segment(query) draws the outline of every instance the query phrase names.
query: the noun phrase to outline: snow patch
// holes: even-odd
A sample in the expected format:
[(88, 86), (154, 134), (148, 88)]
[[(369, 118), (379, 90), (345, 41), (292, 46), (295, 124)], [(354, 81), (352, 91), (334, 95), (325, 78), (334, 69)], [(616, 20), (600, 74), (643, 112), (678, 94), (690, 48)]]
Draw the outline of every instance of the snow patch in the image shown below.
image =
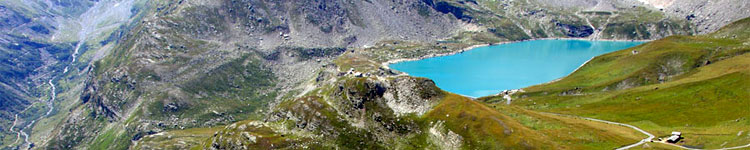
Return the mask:
[(637, 0), (647, 5), (650, 5), (656, 8), (661, 9), (662, 9), (671, 5), (674, 1), (675, 0)]

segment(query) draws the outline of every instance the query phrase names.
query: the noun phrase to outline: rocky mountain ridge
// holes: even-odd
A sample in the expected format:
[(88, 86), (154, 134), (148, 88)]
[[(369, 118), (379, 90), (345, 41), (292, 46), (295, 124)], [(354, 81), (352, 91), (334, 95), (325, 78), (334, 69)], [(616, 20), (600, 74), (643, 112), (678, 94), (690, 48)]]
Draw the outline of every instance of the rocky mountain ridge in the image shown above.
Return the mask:
[[(280, 120), (268, 116), (276, 116), (285, 104), (304, 100), (305, 96), (338, 81), (340, 74), (352, 68), (362, 76), (376, 77), (379, 81), (365, 86), (376, 91), (349, 91), (348, 94), (365, 94), (349, 100), (352, 106), (334, 106), (338, 113), (357, 113), (362, 100), (376, 98), (373, 103), (378, 108), (392, 108), (391, 112), (377, 112), (384, 116), (412, 114), (409, 110), (425, 113), (427, 104), (412, 100), (413, 94), (398, 95), (410, 91), (403, 88), (397, 92), (378, 92), (400, 89), (377, 84), (401, 84), (415, 79), (379, 79), (394, 75), (393, 71), (381, 68), (380, 62), (401, 58), (416, 58), (432, 54), (457, 51), (471, 45), (538, 38), (575, 38), (632, 40), (655, 39), (678, 34), (686, 35), (709, 32), (731, 20), (747, 17), (746, 14), (718, 9), (731, 2), (703, 3), (699, 1), (670, 5), (662, 9), (636, 1), (577, 0), (567, 2), (542, 0), (528, 1), (462, 1), (410, 0), (388, 1), (373, 0), (363, 1), (334, 0), (324, 1), (202, 0), (135, 1), (132, 24), (123, 25), (105, 40), (98, 39), (99, 44), (83, 44), (84, 47), (102, 47), (112, 49), (106, 52), (88, 54), (87, 60), (97, 60), (87, 69), (88, 64), (79, 64), (80, 73), (66, 76), (75, 80), (58, 81), (65, 86), (58, 92), (65, 96), (55, 105), (61, 123), (38, 127), (31, 137), (36, 137), (37, 145), (52, 149), (86, 148), (91, 149), (121, 149), (130, 147), (149, 135), (173, 130), (219, 126), (247, 119), (260, 120)], [(51, 30), (55, 38), (48, 36), (38, 36), (43, 39), (66, 39), (62, 31)], [(76, 46), (69, 42), (65, 50), (56, 55), (71, 56)], [(685, 13), (670, 13), (689, 8), (697, 11), (698, 16), (690, 17)], [(339, 95), (324, 95), (326, 101), (347, 95), (346, 91), (338, 91)], [(12, 21), (5, 27), (25, 21), (18, 17), (5, 17)], [(80, 8), (69, 16), (79, 16), (87, 8)], [(440, 138), (455, 139), (450, 132), (446, 131)], [(3, 8), (17, 8), (12, 3), (3, 1)], [(41, 96), (22, 96), (7, 103)], [(64, 2), (93, 4), (89, 1), (69, 0)], [(342, 84), (341, 88), (353, 88), (354, 84)], [(41, 79), (30, 85), (45, 85)], [(433, 124), (437, 131), (443, 132), (439, 124)], [(420, 132), (431, 132), (430, 128), (420, 128)], [(33, 42), (30, 48), (23, 48), (22, 52), (33, 50)], [(92, 6), (61, 3), (67, 6)], [(10, 62), (19, 69), (22, 63)], [(324, 147), (338, 145), (328, 142)], [(352, 132), (347, 130), (334, 129), (339, 132)], [(4, 107), (19, 111), (17, 107)], [(18, 33), (32, 33), (25, 30)], [(313, 96), (306, 99), (320, 99)], [(13, 141), (10, 137), (3, 141)], [(43, 74), (49, 71), (36, 71)], [(386, 126), (401, 125), (394, 123)]]

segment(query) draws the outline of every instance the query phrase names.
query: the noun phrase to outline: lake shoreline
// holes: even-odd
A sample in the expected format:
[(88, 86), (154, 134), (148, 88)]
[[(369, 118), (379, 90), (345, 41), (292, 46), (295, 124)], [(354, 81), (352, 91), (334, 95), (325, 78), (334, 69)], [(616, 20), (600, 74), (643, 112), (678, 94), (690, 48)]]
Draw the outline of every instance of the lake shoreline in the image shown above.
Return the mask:
[[(455, 50), (450, 52), (444, 53), (431, 54), (422, 56), (415, 58), (407, 58), (393, 59), (382, 63), (382, 67), (390, 69), (389, 65), (407, 61), (416, 61), (435, 57), (448, 56), (459, 54), (468, 51), (476, 49), (480, 47), (489, 46), (494, 46), (504, 44), (518, 43), (523, 42), (543, 40), (567, 40), (590, 41), (608, 41), (631, 42), (649, 42), (654, 40), (617, 40), (607, 39), (599, 40), (580, 38), (538, 38), (534, 39), (514, 41), (507, 41), (495, 43), (477, 44), (466, 47), (459, 50)], [(562, 77), (543, 83), (528, 86), (518, 89), (522, 89), (534, 86), (548, 84), (556, 82), (569, 76), (573, 73), (581, 69), (585, 65), (595, 58), (599, 56), (599, 55), (590, 58), (580, 65), (574, 70), (570, 73)], [(461, 94), (456, 93), (456, 94), (473, 99), (488, 96), (483, 96), (477, 97)], [(399, 71), (400, 72), (399, 76), (412, 76), (405, 72)], [(487, 95), (490, 96), (495, 96), (499, 94), (497, 94)], [(617, 51), (607, 52), (610, 53)]]
[[(533, 86), (550, 84), (561, 80), (567, 77), (581, 69), (584, 65), (588, 64), (589, 62), (599, 56), (595, 56), (586, 61), (574, 70), (569, 74), (565, 76), (561, 77), (557, 79), (551, 80), (551, 81), (539, 84), (528, 86), (529, 87)], [(640, 42), (644, 42), (644, 44), (654, 40), (598, 40), (601, 41), (630, 41), (634, 42), (636, 41)], [(613, 52), (609, 52), (612, 53), (614, 53)], [(625, 50), (624, 48), (623, 50)], [(613, 51), (615, 52), (617, 51)], [(598, 55), (600, 56), (602, 55)], [(522, 87), (521, 89), (523, 89)]]
[[(446, 53), (431, 54), (414, 58), (401, 58), (397, 59), (389, 60), (380, 64), (386, 69), (390, 69), (389, 65), (392, 64), (408, 61), (416, 61), (435, 57), (448, 56), (459, 54), (468, 51), (473, 50), (480, 47), (514, 43), (530, 41), (543, 40), (572, 40), (595, 41), (615, 41), (638, 42), (649, 42), (654, 40), (627, 40), (605, 39), (599, 39), (577, 38), (537, 38), (533, 39), (514, 41), (507, 41), (495, 43), (478, 44), (469, 46), (461, 49)], [(593, 57), (573, 71), (574, 72), (581, 68), (584, 65), (590, 61)], [(558, 79), (548, 82), (549, 83), (559, 80)], [(407, 73), (403, 72), (403, 74), (408, 75)], [(546, 82), (542, 84), (547, 84)]]
[(593, 57), (589, 59), (582, 64), (574, 70), (569, 74), (565, 76), (552, 80), (548, 82), (543, 83), (535, 85), (532, 85), (528, 87), (540, 85), (544, 85), (556, 82), (561, 80), (569, 76), (573, 73), (574, 73), (580, 69), (585, 65), (598, 56), (594, 56), (596, 57)]

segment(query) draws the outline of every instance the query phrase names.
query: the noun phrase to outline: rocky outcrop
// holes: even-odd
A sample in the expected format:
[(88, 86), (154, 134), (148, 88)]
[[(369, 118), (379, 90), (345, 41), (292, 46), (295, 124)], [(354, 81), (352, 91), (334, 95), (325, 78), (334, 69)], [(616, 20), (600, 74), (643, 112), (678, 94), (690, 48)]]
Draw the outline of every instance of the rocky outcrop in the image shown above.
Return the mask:
[(386, 104), (397, 116), (411, 114), (421, 115), (430, 110), (432, 105), (436, 104), (442, 91), (436, 87), (434, 82), (428, 79), (420, 78), (397, 77), (390, 82), (390, 87), (383, 96)]
[(448, 130), (446, 130), (444, 126), (444, 122), (440, 121), (433, 123), (433, 125), (429, 128), (430, 138), (430, 142), (431, 142), (436, 145), (441, 149), (448, 150), (456, 150), (460, 149), (463, 143), (462, 142), (462, 137), (452, 131)]
[(736, 21), (750, 16), (750, 2), (743, 0), (728, 0), (716, 1), (694, 0), (681, 0), (668, 3), (665, 2), (660, 10), (661, 10), (675, 17), (686, 19), (696, 26), (697, 33), (704, 34), (716, 31), (722, 27)]
[(555, 25), (560, 28), (566, 36), (576, 38), (583, 38), (591, 36), (594, 32), (593, 28), (587, 25), (574, 25), (561, 23), (557, 22)]
[[(454, 141), (447, 145), (440, 143), (435, 143), (447, 147), (455, 147), (461, 145), (461, 137), (446, 129), (439, 123), (429, 128), (413, 116), (420, 116), (442, 99), (444, 93), (437, 88), (431, 80), (427, 79), (402, 76), (384, 80), (362, 77), (356, 78), (342, 77), (343, 80), (319, 88), (319, 94), (309, 94), (303, 97), (285, 101), (277, 105), (274, 112), (270, 114), (263, 124), (273, 126), (278, 123), (292, 123), (292, 126), (279, 126), (273, 127), (273, 135), (278, 135), (284, 137), (297, 137), (278, 144), (279, 145), (297, 145), (294, 147), (314, 147), (324, 145), (341, 148), (368, 147), (394, 147), (386, 143), (398, 143), (398, 139), (424, 134), (430, 134), (437, 140), (449, 139)], [(239, 147), (251, 149), (260, 146), (255, 143), (232, 143), (227, 139), (246, 132), (227, 130), (222, 131), (211, 139), (210, 145), (214, 148)], [(248, 129), (246, 137), (259, 137), (257, 133)], [(229, 125), (230, 128), (242, 125)], [(314, 135), (308, 133), (319, 133)]]
[(470, 11), (466, 9), (451, 3), (443, 1), (427, 0), (423, 0), (423, 1), (426, 5), (431, 7), (435, 10), (442, 13), (449, 14), (453, 15), (456, 18), (469, 22), (472, 20), (472, 16), (468, 15), (467, 11)]

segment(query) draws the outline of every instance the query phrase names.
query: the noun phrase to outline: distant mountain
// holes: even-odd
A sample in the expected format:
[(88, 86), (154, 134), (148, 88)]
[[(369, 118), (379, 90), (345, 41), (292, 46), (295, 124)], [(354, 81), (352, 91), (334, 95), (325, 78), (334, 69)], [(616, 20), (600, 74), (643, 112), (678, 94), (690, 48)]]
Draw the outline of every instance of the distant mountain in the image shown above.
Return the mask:
[[(363, 145), (375, 148), (417, 147), (448, 148), (462, 145), (499, 148), (506, 146), (538, 148), (544, 140), (532, 138), (529, 142), (518, 142), (528, 137), (484, 140), (480, 137), (511, 132), (542, 136), (550, 133), (529, 130), (516, 113), (543, 120), (554, 120), (559, 118), (513, 107), (506, 111), (483, 111), (464, 115), (464, 119), (488, 121), (504, 127), (491, 129), (493, 134), (466, 136), (467, 131), (454, 130), (467, 120), (445, 121), (443, 115), (461, 115), (464, 110), (448, 107), (454, 105), (480, 110), (491, 109), (485, 105), (438, 89), (427, 79), (394, 76), (396, 72), (383, 67), (381, 63), (396, 59), (413, 58), (458, 51), (473, 45), (540, 38), (569, 38), (635, 40), (653, 40), (675, 35), (690, 35), (710, 33), (727, 24), (749, 16), (747, 2), (742, 0), (709, 1), (601, 0), (531, 0), (525, 1), (491, 0), (367, 0), (277, 1), (255, 0), (34, 0), (26, 1), (2, 0), (0, 4), (0, 61), (0, 87), (0, 124), (4, 148), (25, 148), (31, 146), (49, 149), (146, 149), (158, 147), (184, 149), (192, 147), (237, 148), (250, 146), (303, 148), (308, 145), (326, 148)], [(601, 140), (611, 141), (609, 146), (626, 143), (635, 137), (614, 135)], [(572, 126), (576, 121), (561, 118), (558, 123)], [(346, 74), (351, 68), (364, 74), (354, 77)], [(580, 129), (592, 129), (600, 126), (593, 122)], [(317, 141), (322, 138), (336, 138), (333, 143)], [(24, 141), (22, 134), (31, 134), (28, 142)], [(456, 141), (442, 146), (439, 141)], [(385, 137), (400, 139), (389, 142)], [(176, 138), (161, 138), (165, 134)], [(554, 141), (547, 144), (562, 144)]]

